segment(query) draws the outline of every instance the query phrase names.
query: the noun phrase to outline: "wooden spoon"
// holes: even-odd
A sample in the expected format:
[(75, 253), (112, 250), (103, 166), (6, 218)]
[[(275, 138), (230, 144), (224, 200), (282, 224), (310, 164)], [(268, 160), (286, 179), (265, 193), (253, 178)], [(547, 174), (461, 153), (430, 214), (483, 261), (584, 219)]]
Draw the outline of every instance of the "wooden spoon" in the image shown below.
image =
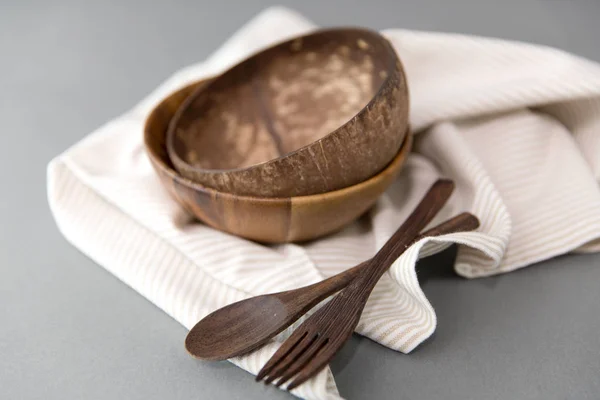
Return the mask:
[[(185, 347), (193, 357), (205, 360), (226, 360), (247, 353), (261, 346), (288, 327), (317, 304), (345, 287), (369, 265), (369, 260), (354, 267), (315, 284), (292, 290), (252, 297), (229, 305), (215, 311), (198, 322), (189, 332), (185, 341)], [(480, 225), (478, 219), (470, 213), (463, 213), (415, 237), (413, 243), (423, 238), (456, 232), (474, 230)], [(401, 249), (395, 257), (399, 257), (405, 249)]]

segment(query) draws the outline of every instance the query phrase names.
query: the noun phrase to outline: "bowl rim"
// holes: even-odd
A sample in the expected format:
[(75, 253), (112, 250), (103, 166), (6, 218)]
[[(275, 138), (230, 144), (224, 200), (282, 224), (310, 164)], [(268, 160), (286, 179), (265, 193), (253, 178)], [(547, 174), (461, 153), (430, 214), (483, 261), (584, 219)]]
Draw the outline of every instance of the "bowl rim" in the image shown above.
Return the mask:
[[(194, 89), (181, 104), (173, 115), (167, 126), (165, 142), (167, 152), (170, 158), (177, 158), (177, 162), (185, 166), (186, 170), (205, 175), (232, 174), (237, 174), (258, 169), (284, 160), (308, 149), (335, 135), (354, 120), (366, 113), (381, 96), (383, 90), (387, 87), (392, 75), (388, 72), (398, 69), (402, 81), (406, 82), (407, 78), (405, 68), (391, 42), (380, 31), (360, 26), (340, 26), (325, 28), (315, 28), (303, 34), (292, 36), (257, 50), (242, 58)], [(355, 113), (345, 122), (320, 138), (292, 151), (268, 160), (245, 167), (240, 167), (224, 169), (210, 169), (194, 166), (179, 156), (175, 149), (174, 142), (176, 123), (200, 93), (208, 88), (224, 75), (243, 64), (267, 52), (277, 48), (290, 45), (297, 41), (310, 37), (325, 35), (331, 33), (340, 33), (345, 31), (365, 34), (379, 40), (387, 50), (385, 54), (388, 64), (386, 69), (387, 75), (381, 82), (377, 90), (371, 97), (368, 102)], [(410, 97), (408, 93), (408, 85), (404, 85), (407, 95), (405, 101), (410, 103)], [(407, 133), (410, 131), (407, 126)]]
[[(145, 152), (150, 159), (153, 168), (159, 168), (176, 182), (191, 189), (205, 193), (209, 195), (225, 199), (235, 199), (239, 201), (269, 204), (294, 201), (295, 204), (306, 203), (343, 196), (376, 185), (390, 175), (397, 173), (406, 162), (407, 155), (411, 152), (414, 140), (412, 131), (409, 124), (405, 132), (405, 137), (399, 151), (389, 163), (377, 173), (368, 179), (353, 185), (323, 193), (299, 196), (279, 197), (264, 197), (241, 195), (222, 191), (200, 184), (181, 175), (178, 171), (166, 164), (150, 143), (150, 126), (165, 106), (169, 99), (187, 90), (193, 89), (197, 85), (201, 85), (210, 78), (193, 80), (172, 91), (153, 106), (144, 119), (143, 128), (143, 141)], [(169, 156), (165, 148), (165, 155)], [(166, 136), (166, 130), (162, 134)]]

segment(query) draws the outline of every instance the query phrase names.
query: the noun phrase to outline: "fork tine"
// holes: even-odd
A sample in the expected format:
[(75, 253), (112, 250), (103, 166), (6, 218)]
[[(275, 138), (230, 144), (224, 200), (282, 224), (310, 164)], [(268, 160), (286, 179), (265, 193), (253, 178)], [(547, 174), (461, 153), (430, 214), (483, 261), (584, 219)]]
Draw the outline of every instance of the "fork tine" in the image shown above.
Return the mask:
[[(338, 351), (348, 340), (352, 335), (360, 314), (357, 314), (355, 320), (352, 319), (339, 322), (344, 324), (346, 329), (338, 330), (334, 337), (330, 337), (327, 342), (328, 346), (323, 346), (320, 351), (316, 353), (312, 359), (297, 373), (295, 378), (288, 386), (286, 390), (290, 391), (302, 384), (315, 375), (328, 365)], [(341, 329), (341, 324), (337, 326)]]
[(279, 362), (290, 354), (309, 333), (305, 331), (295, 330), (289, 338), (287, 338), (261, 369), (256, 376), (255, 381), (259, 381), (263, 379)]
[(319, 339), (312, 343), (311, 347), (306, 350), (300, 357), (295, 360), (293, 364), (289, 366), (286, 370), (281, 372), (285, 372), (281, 377), (274, 385), (278, 387), (280, 386), (294, 376), (296, 373), (304, 368), (308, 362), (326, 346), (330, 339)]
[(286, 390), (290, 391), (299, 386), (311, 378), (327, 366), (336, 353), (339, 347), (333, 346), (327, 347), (320, 347), (326, 351), (319, 351), (314, 358), (303, 367), (297, 374), (294, 380), (287, 386)]
[(303, 335), (302, 341), (290, 352), (273, 368), (267, 373), (267, 378), (263, 380), (267, 384), (271, 383), (274, 380), (287, 370), (290, 365), (294, 363), (298, 358), (302, 356), (304, 352), (311, 349), (311, 347), (318, 338), (318, 335), (310, 335), (306, 334), (308, 335)]

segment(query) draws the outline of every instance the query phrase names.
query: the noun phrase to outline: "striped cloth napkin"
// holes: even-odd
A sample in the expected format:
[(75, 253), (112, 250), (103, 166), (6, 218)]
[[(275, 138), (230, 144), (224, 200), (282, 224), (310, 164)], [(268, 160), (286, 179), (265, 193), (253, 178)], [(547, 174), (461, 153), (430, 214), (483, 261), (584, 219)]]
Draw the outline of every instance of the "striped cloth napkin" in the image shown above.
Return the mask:
[[(466, 209), (482, 219), (478, 232), (454, 234), (415, 243), (379, 282), (366, 307), (356, 332), (396, 351), (409, 354), (436, 329), (436, 314), (420, 288), (414, 266), (418, 258), (439, 251), (452, 243), (459, 243), (455, 269), (462, 277), (475, 278), (508, 272), (562, 253), (600, 251), (600, 65), (551, 48), (478, 37), (390, 29), (381, 31), (394, 45), (406, 68), (411, 95), (411, 124), (417, 133), (415, 150), (399, 178), (365, 217), (335, 234), (303, 246), (293, 244), (265, 246), (219, 232), (191, 219), (167, 194), (153, 172), (142, 145), (142, 125), (151, 108), (165, 96), (193, 80), (215, 74), (263, 46), (315, 29), (313, 24), (292, 10), (278, 7), (265, 10), (240, 29), (207, 60), (179, 71), (132, 109), (103, 126), (50, 162), (47, 172), (49, 204), (61, 233), (75, 246), (189, 329), (207, 313), (245, 297), (303, 286), (323, 279), (371, 257), (395, 230), (435, 179), (442, 175), (455, 180), (458, 189), (434, 223)], [(327, 369), (291, 393), (301, 398), (340, 399), (331, 371)], [(230, 361), (255, 375), (290, 330), (268, 345), (248, 355)]]

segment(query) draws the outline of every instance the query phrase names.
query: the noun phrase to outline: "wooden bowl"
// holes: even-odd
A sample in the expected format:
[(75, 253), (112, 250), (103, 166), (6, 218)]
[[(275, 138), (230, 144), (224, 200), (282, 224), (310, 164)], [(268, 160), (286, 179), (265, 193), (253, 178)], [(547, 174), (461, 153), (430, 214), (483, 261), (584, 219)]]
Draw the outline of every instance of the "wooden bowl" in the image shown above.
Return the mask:
[(323, 193), (357, 184), (380, 172), (397, 154), (404, 140), (408, 125), (409, 101), (408, 90), (403, 67), (393, 47), (381, 34), (370, 30), (352, 28), (322, 30), (286, 41), (254, 54), (196, 90), (181, 106), (170, 123), (167, 136), (167, 149), (174, 166), (183, 176), (214, 189), (239, 195), (265, 197), (288, 197)]
[(198, 184), (182, 176), (175, 171), (166, 151), (166, 137), (167, 125), (180, 105), (202, 82), (198, 82), (189, 85), (173, 93), (154, 108), (145, 122), (144, 133), (145, 148), (153, 167), (162, 183), (175, 201), (200, 220), (212, 227), (242, 237), (260, 242), (273, 243), (294, 242), (313, 239), (337, 230), (354, 220), (370, 208), (393, 181), (403, 165), (412, 147), (412, 135), (406, 134), (405, 142), (393, 159), (381, 172), (358, 184), (338, 190), (316, 195), (276, 198), (240, 196), (218, 191)]

